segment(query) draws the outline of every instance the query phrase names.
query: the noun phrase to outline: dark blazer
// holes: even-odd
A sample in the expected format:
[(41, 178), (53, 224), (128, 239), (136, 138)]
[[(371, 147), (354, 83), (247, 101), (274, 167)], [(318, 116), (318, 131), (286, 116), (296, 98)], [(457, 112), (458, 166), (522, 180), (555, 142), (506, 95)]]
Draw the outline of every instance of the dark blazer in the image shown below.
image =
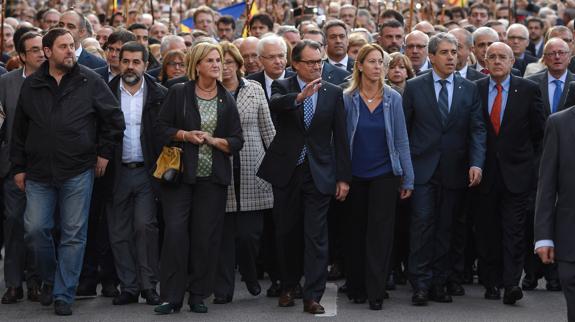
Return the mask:
[(332, 84), (337, 85), (341, 84), (345, 82), (347, 77), (351, 75), (350, 73), (332, 65), (323, 63), (323, 66), (322, 71), (322, 75), (321, 77), (323, 81), (328, 82)]
[(170, 88), (174, 85), (179, 83), (183, 83), (189, 81), (188, 77), (186, 76), (180, 76), (182, 77), (175, 78), (166, 82), (164, 86), (169, 89)]
[(109, 72), (107, 64), (106, 66), (95, 68), (93, 71), (100, 75), (105, 82), (108, 83), (109, 81)]
[(575, 161), (575, 151), (572, 146), (575, 141), (575, 108), (570, 108), (552, 115), (548, 119), (544, 138), (543, 149), (539, 171), (539, 181), (536, 199), (534, 231), (534, 241), (553, 240), (556, 260), (570, 262), (575, 262), (575, 198), (572, 197), (575, 190), (575, 172), (573, 168)]
[[(348, 59), (346, 69), (350, 74), (353, 73), (353, 69), (355, 62), (356, 61), (352, 58), (348, 56)], [(324, 61), (324, 65), (326, 64), (330, 64), (329, 61), (329, 59), (325, 59)], [(334, 67), (338, 68), (335, 66), (334, 66)]]
[[(201, 121), (196, 98), (194, 81), (187, 82), (176, 84), (170, 88), (162, 106), (154, 131), (160, 146), (171, 145), (173, 136), (181, 129), (186, 131), (201, 130)], [(231, 154), (240, 150), (244, 143), (238, 111), (235, 100), (231, 94), (218, 81), (218, 109), (217, 124), (214, 137), (226, 139), (229, 144)], [(231, 163), (229, 155), (217, 149), (212, 149), (212, 182), (228, 186), (231, 181)], [(183, 155), (184, 169), (182, 177), (182, 183), (192, 184), (196, 183), (196, 174), (198, 162), (198, 146), (187, 141), (183, 146)]]
[(78, 63), (87, 67), (91, 69), (95, 69), (101, 67), (107, 66), (107, 62), (90, 53), (83, 49), (77, 61)]
[[(537, 48), (536, 48), (534, 43), (532, 42), (530, 42), (526, 49), (526, 52), (528, 52), (533, 56), (537, 58), (541, 58), (543, 52), (543, 48), (545, 44), (545, 41), (542, 41), (540, 46)], [(539, 52), (538, 54), (536, 53)]]
[[(470, 66), (468, 66), (467, 70), (466, 77), (465, 77), (467, 80), (474, 81), (487, 77), (489, 75), (486, 75), (478, 71)], [(428, 73), (432, 72), (432, 68), (419, 73), (421, 74), (417, 75), (419, 76)]]
[[(523, 73), (522, 75), (521, 71), (516, 68), (512, 68), (511, 73), (511, 74), (515, 76), (522, 77)], [(469, 65), (470, 70), (471, 69), (474, 69), (476, 71), (480, 73), (481, 72), (477, 71), (477, 63)]]
[(520, 74), (522, 77), (525, 73), (526, 68), (528, 64), (539, 61), (537, 60), (539, 59), (531, 55), (527, 52), (525, 52), (524, 56), (522, 59), (518, 58), (515, 59), (515, 64), (514, 62), (513, 68), (520, 70)]
[(479, 93), (475, 84), (459, 76), (454, 75), (454, 88), (451, 109), (444, 127), (435, 94), (433, 73), (427, 73), (407, 81), (403, 95), (403, 102), (408, 130), (412, 160), (415, 176), (415, 184), (427, 184), (437, 169), (441, 172), (442, 184), (446, 187), (452, 189), (466, 188), (468, 184), (468, 173), (471, 166), (483, 168), (485, 152), (486, 129), (482, 114)]
[(270, 101), (270, 110), (277, 115), (276, 135), (265, 155), (257, 174), (261, 178), (269, 182), (274, 186), (283, 187), (287, 186), (295, 170), (299, 156), (305, 143), (307, 145), (309, 165), (316, 187), (323, 194), (334, 194), (336, 190), (336, 181), (351, 182), (351, 164), (346, 131), (346, 115), (343, 103), (343, 96), (342, 89), (323, 80), (319, 91), (314, 115), (309, 129), (305, 129), (302, 104), (296, 105), (295, 98), (301, 90), (296, 75), (287, 79), (277, 80), (272, 83), (272, 97)]
[[(267, 100), (269, 103), (270, 98), (268, 96), (266, 89), (265, 78), (264, 71), (259, 72), (255, 73), (246, 76), (246, 79), (257, 81), (262, 87), (264, 89), (264, 93)], [(285, 73), (284, 78), (288, 78), (294, 76), (295, 74), (294, 72), (290, 70), (286, 70)]]
[[(540, 91), (544, 108), (544, 113), (547, 118), (551, 113), (551, 106), (548, 97), (549, 97), (548, 88), (548, 73), (547, 68), (537, 73), (525, 78), (538, 84)], [(558, 111), (568, 108), (575, 105), (575, 75), (568, 70), (565, 83), (560, 102), (557, 108)]]
[(482, 79), (476, 82), (480, 92), (483, 114), (487, 124), (487, 151), (482, 181), (479, 188), (481, 192), (486, 193), (490, 191), (496, 181), (497, 172), (495, 169), (499, 168), (505, 185), (511, 193), (523, 193), (532, 188), (536, 177), (535, 161), (540, 152), (543, 135), (545, 119), (539, 87), (533, 82), (519, 77), (511, 76), (509, 92), (506, 105), (501, 124), (499, 135), (495, 134), (489, 115), (488, 104), (488, 95), (490, 78)]

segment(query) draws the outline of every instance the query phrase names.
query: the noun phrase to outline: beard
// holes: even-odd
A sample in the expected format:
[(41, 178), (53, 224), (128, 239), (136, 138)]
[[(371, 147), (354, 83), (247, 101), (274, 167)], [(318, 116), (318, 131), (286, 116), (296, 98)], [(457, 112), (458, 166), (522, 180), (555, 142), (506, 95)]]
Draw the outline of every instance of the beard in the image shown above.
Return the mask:
[(141, 80), (142, 76), (134, 72), (133, 72), (129, 71), (131, 72), (126, 72), (123, 74), (122, 75), (122, 80), (127, 84), (131, 86), (135, 85)]
[(66, 59), (61, 62), (55, 64), (55, 68), (65, 73), (67, 73), (71, 71), (74, 66), (76, 62), (75, 59)]

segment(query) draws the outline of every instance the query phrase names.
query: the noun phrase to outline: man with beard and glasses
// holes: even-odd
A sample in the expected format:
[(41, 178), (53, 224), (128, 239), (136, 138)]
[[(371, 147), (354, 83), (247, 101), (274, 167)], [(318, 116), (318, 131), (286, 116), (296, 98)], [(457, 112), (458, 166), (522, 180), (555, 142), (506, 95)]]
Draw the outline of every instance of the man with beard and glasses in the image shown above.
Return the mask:
[(158, 229), (156, 195), (151, 175), (159, 151), (155, 150), (154, 137), (152, 131), (165, 96), (168, 89), (154, 82), (153, 78), (145, 74), (149, 53), (146, 47), (135, 41), (123, 44), (119, 55), (120, 73), (108, 84), (119, 100), (126, 124), (123, 141), (117, 149), (110, 170), (112, 176), (113, 208), (108, 214), (108, 220), (110, 240), (121, 287), (121, 294), (112, 301), (114, 305), (137, 303), (140, 293), (149, 305), (160, 305), (160, 299), (156, 291), (156, 286), (158, 279)]
[[(34, 254), (43, 284), (40, 299), (41, 305), (50, 305), (55, 298), (55, 314), (60, 315), (72, 315), (71, 305), (74, 300), (85, 250), (90, 201), (94, 178), (103, 176), (109, 160), (113, 158), (115, 146), (121, 142), (124, 128), (124, 119), (118, 103), (102, 78), (86, 67), (78, 64), (75, 58), (74, 38), (67, 29), (56, 28), (49, 31), (42, 39), (42, 48), (47, 59), (36, 72), (25, 79), (16, 109), (10, 155), (15, 183), (20, 190), (25, 191), (27, 200), (24, 218), (25, 240)], [(54, 242), (52, 235), (54, 227), (59, 227), (59, 241)], [(54, 213), (58, 203), (59, 213)]]

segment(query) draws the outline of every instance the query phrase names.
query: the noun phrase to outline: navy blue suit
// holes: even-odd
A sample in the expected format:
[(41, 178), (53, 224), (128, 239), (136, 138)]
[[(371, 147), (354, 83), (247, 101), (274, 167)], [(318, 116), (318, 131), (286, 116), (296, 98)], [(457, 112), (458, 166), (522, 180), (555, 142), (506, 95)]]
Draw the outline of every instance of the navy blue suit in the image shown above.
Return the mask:
[(78, 63), (87, 67), (91, 69), (95, 69), (101, 67), (107, 66), (107, 62), (103, 60), (92, 54), (91, 54), (84, 49), (83, 49), (77, 61)]

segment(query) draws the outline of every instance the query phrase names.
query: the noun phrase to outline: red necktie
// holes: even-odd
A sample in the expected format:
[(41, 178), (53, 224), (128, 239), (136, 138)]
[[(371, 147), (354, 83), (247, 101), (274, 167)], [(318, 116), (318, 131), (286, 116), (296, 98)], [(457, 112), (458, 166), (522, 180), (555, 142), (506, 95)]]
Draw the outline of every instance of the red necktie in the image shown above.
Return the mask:
[(490, 116), (491, 122), (497, 136), (499, 134), (501, 119), (501, 115), (502, 93), (502, 86), (499, 84), (496, 85), (497, 93), (492, 108)]
[(486, 75), (489, 75), (490, 73), (488, 69), (484, 68), (480, 71), (480, 72)]

